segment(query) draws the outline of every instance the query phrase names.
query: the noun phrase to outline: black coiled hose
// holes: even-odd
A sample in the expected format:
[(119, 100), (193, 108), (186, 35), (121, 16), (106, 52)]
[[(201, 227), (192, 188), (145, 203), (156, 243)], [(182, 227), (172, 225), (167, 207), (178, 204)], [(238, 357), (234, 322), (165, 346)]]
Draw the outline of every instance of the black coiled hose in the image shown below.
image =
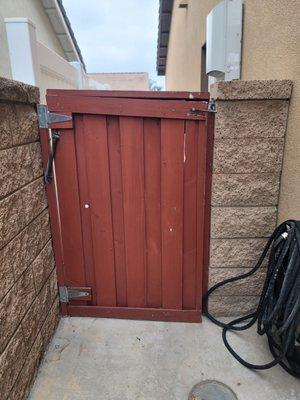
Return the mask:
[[(288, 220), (277, 227), (269, 239), (255, 267), (247, 273), (222, 281), (211, 287), (204, 296), (204, 314), (213, 322), (223, 328), (222, 336), (225, 346), (238, 361), (247, 368), (261, 370), (268, 369), (278, 364), (282, 366), (288, 373), (296, 377), (300, 377), (300, 221)], [(216, 319), (209, 313), (207, 305), (209, 296), (217, 289), (227, 284), (249, 277), (259, 269), (269, 251), (269, 258), (266, 277), (259, 303), (255, 312), (234, 320), (228, 323), (224, 323)], [(251, 364), (240, 357), (227, 342), (227, 331), (242, 331), (247, 329), (257, 322), (257, 331), (260, 336), (266, 333), (273, 360), (267, 364), (261, 365)]]

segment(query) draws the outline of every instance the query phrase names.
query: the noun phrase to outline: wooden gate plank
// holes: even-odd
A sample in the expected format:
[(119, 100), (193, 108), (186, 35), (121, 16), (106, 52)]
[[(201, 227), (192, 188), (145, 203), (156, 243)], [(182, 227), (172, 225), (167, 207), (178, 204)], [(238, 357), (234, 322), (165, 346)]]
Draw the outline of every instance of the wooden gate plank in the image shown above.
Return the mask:
[(196, 299), (196, 308), (201, 309), (202, 302), (202, 298), (203, 276), (204, 254), (204, 245), (205, 231), (208, 227), (205, 223), (205, 212), (209, 213), (209, 210), (205, 210), (206, 185), (207, 173), (207, 167), (206, 169), (207, 159), (206, 155), (207, 153), (207, 136), (206, 127), (204, 123), (199, 123), (198, 152), (197, 194), (197, 253), (196, 286), (196, 293), (199, 295)]
[(111, 202), (113, 226), (114, 246), (115, 264), (116, 282), (117, 300), (117, 306), (127, 306), (127, 293), (126, 270), (125, 250), (124, 221), (123, 198), (122, 176), (121, 151), (119, 121), (118, 117), (111, 116), (107, 118), (108, 145), (110, 170), (111, 192)]
[(147, 263), (147, 305), (150, 307), (162, 307), (162, 280), (161, 257), (161, 144), (160, 119), (144, 119), (144, 120), (144, 144), (145, 166), (145, 196), (146, 218), (146, 241)]
[(127, 278), (127, 305), (130, 307), (145, 307), (146, 303), (145, 282), (145, 218), (144, 195), (144, 172), (143, 141), (143, 121), (141, 118), (129, 117), (126, 118), (120, 117), (121, 152), (122, 162), (123, 193), (124, 199), (124, 215), (125, 237), (126, 266)]
[(184, 159), (184, 120), (163, 120), (161, 122), (161, 136), (162, 168), (161, 172), (162, 198), (162, 276), (163, 298), (163, 307), (170, 309), (178, 309), (182, 308), (182, 250), (183, 228), (183, 171)]
[(55, 166), (57, 186), (60, 221), (63, 249), (63, 260), (65, 272), (65, 285), (70, 286), (86, 286), (85, 270), (84, 265), (81, 226), (80, 213), (79, 192), (78, 188), (77, 165), (74, 140), (74, 130), (64, 130), (61, 134), (55, 160)]
[(80, 204), (82, 228), (82, 236), (84, 257), (86, 276), (86, 283), (92, 290), (92, 298), (91, 305), (97, 305), (97, 288), (95, 280), (93, 249), (93, 238), (91, 226), (91, 208), (85, 208), (84, 205), (89, 203), (90, 200), (89, 195), (89, 188), (86, 157), (85, 146), (84, 123), (84, 115), (78, 115), (74, 117), (75, 129), (75, 139), (77, 163), (77, 169), (79, 189)]
[(87, 174), (89, 189), (89, 202), (91, 221), (93, 244), (94, 266), (95, 278), (97, 289), (97, 303), (106, 306), (116, 306), (116, 291), (114, 261), (113, 240), (113, 233), (111, 213), (110, 180), (109, 171), (106, 118), (98, 115), (86, 115), (83, 117), (84, 129), (84, 143), (86, 155)]
[[(202, 128), (201, 130), (202, 134), (205, 138), (205, 145), (203, 148), (202, 156), (205, 160), (205, 166), (203, 166), (202, 174), (204, 182), (203, 183), (205, 187), (204, 200), (205, 198), (204, 208), (203, 237), (202, 242), (203, 248), (203, 268), (199, 273), (202, 279), (202, 287), (199, 287), (199, 293), (206, 293), (208, 289), (208, 278), (209, 256), (210, 231), (209, 229), (210, 225), (211, 211), (211, 191), (212, 179), (213, 151), (214, 129), (214, 113), (208, 113), (206, 123), (201, 124)], [(202, 308), (202, 296), (199, 302), (199, 307)], [(198, 239), (201, 240), (201, 237)]]
[(184, 227), (183, 250), (183, 309), (195, 309), (196, 293), (196, 266), (197, 244), (197, 183), (198, 167), (197, 163), (198, 159), (198, 139), (199, 123), (194, 121), (186, 121), (185, 138), (185, 152), (184, 175)]

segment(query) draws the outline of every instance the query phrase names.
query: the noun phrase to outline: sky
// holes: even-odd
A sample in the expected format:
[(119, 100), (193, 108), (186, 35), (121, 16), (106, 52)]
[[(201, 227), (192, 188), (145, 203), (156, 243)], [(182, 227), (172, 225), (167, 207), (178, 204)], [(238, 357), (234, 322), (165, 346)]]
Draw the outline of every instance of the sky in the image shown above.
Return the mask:
[(154, 80), (159, 86), (164, 86), (164, 77), (158, 77), (156, 73), (156, 53), (157, 45), (159, 0), (62, 0), (86, 64), (87, 72), (91, 73), (100, 72), (148, 72), (150, 79)]

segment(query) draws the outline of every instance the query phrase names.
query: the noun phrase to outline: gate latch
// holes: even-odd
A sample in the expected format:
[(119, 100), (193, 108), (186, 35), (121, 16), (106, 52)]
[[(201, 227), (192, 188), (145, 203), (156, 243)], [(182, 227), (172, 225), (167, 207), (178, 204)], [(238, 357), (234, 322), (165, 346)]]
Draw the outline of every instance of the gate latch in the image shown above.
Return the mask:
[(37, 106), (38, 120), (39, 124), (39, 128), (48, 128), (50, 124), (61, 122), (71, 121), (73, 117), (66, 115), (58, 114), (49, 112), (46, 105), (42, 105), (38, 104)]
[(208, 111), (212, 112), (216, 112), (216, 102), (214, 98), (211, 98), (208, 105)]
[(60, 286), (59, 289), (59, 294), (60, 302), (64, 303), (68, 303), (71, 300), (87, 301), (91, 301), (92, 299), (91, 292), (91, 288), (85, 287), (72, 287)]
[(197, 116), (195, 117), (199, 116), (203, 115), (203, 110), (197, 109), (195, 108), (191, 108), (188, 113), (188, 115), (195, 116)]

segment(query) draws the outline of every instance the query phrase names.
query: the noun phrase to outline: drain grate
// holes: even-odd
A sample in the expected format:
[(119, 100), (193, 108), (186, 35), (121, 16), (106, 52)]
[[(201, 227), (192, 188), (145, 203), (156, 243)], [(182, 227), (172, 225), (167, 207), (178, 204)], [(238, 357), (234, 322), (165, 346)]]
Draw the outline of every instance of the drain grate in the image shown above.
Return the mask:
[(217, 381), (208, 380), (199, 383), (194, 386), (190, 392), (188, 400), (237, 400), (237, 397), (233, 391), (229, 387), (222, 383)]

